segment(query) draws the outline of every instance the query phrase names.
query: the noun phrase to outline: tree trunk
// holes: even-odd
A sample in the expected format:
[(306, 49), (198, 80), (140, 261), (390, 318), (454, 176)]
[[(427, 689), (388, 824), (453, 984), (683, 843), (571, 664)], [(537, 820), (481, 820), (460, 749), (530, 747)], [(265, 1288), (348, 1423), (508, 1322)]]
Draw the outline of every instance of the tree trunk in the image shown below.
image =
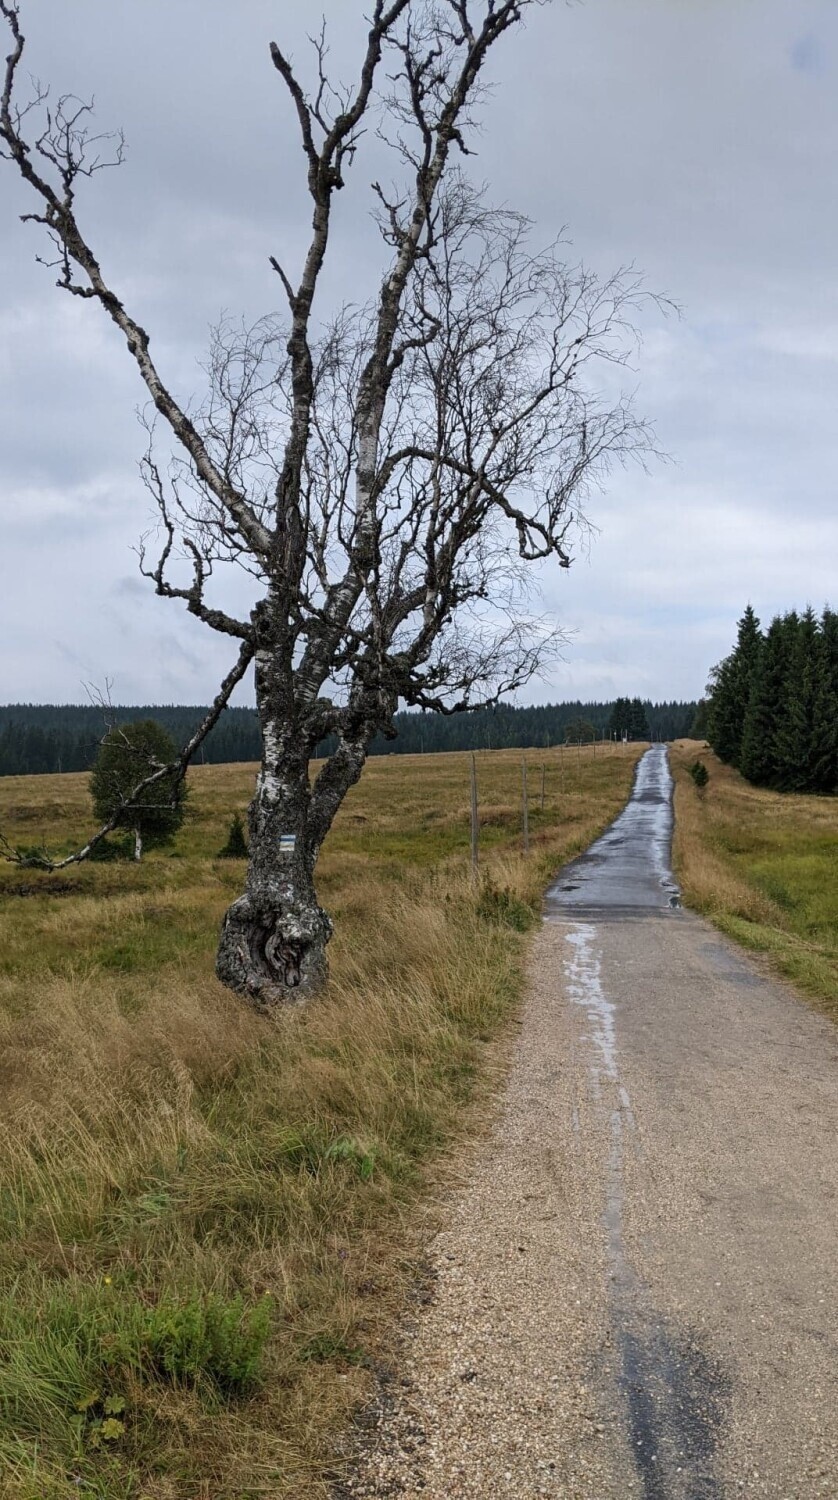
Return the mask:
[(309, 781), (309, 757), (321, 733), (316, 725), (296, 712), (288, 655), (274, 645), (256, 651), (256, 694), (263, 741), (262, 763), (249, 813), (249, 862), (245, 893), (229, 907), (223, 921), (215, 969), (222, 983), (247, 997), (258, 1010), (269, 1010), (281, 1005), (302, 1003), (324, 985), (327, 975), (326, 947), (332, 932), (332, 922), (317, 900), (313, 876), (320, 848), (347, 791), (360, 777), (370, 739), (379, 725), (360, 714), (357, 736), (342, 737), (311, 788)]
[(282, 1004), (302, 1002), (323, 985), (327, 974), (326, 945), (331, 935), (331, 922), (318, 903), (313, 880), (316, 851), (311, 848), (308, 824), (310, 798), (307, 759), (276, 752), (277, 740), (266, 729), (263, 762), (249, 814), (250, 847), (246, 892), (229, 907), (224, 919), (215, 969), (222, 982), (248, 997), (257, 1008), (266, 1010)]

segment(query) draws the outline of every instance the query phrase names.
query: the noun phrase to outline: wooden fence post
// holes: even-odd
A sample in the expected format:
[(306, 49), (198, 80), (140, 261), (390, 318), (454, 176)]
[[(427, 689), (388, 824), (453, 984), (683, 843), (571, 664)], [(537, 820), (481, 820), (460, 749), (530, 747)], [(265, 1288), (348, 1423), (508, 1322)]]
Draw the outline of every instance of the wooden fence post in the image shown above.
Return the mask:
[(524, 853), (528, 855), (529, 849), (528, 806), (527, 771), (526, 759), (522, 756), (522, 817), (523, 843)]

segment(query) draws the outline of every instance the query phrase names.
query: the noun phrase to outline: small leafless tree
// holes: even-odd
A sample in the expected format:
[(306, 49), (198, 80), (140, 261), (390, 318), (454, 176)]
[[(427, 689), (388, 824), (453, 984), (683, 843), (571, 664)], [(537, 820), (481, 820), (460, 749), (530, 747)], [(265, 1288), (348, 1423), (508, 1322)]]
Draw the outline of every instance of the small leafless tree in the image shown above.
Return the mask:
[[(152, 361), (148, 336), (110, 285), (79, 223), (76, 196), (82, 179), (122, 158), (122, 141), (93, 135), (86, 105), (43, 92), (20, 104), (15, 90), (25, 45), (17, 3), (0, 0), (11, 37), (0, 115), (2, 146), (34, 193), (38, 208), (26, 216), (46, 229), (61, 289), (100, 304), (121, 331), (157, 412), (142, 472), (160, 511), (161, 549), (142, 548), (141, 567), (162, 597), (180, 600), (199, 620), (239, 642), (239, 659), (213, 708), (212, 722), (252, 659), (264, 754), (250, 813), (250, 859), (246, 891), (226, 912), (216, 964), (220, 979), (262, 1007), (305, 996), (322, 984), (331, 925), (316, 896), (314, 874), (319, 851), (346, 793), (359, 778), (373, 737), (391, 735), (398, 702), (446, 712), (491, 702), (527, 682), (555, 647), (557, 635), (526, 606), (528, 565), (550, 557), (566, 568), (586, 491), (611, 463), (649, 448), (648, 432), (624, 400), (598, 399), (589, 372), (594, 363), (625, 360), (640, 287), (631, 273), (602, 281), (550, 251), (533, 251), (527, 222), (515, 213), (493, 211), (462, 172), (483, 69), (491, 50), (538, 0), (376, 0), (356, 82), (344, 90), (329, 83), (323, 36), (314, 41), (315, 81), (310, 93), (275, 43), (270, 57), (296, 108), (312, 207), (311, 240), (296, 278), (272, 258), (287, 313), (244, 328), (222, 323), (211, 342), (205, 403), (189, 413), (179, 404)], [(373, 303), (349, 307), (327, 324), (315, 317), (315, 299), (330, 243), (333, 197), (344, 185), (363, 130), (372, 120), (395, 151), (401, 187), (373, 186), (385, 268)], [(248, 619), (237, 619), (211, 601), (211, 579), (226, 564), (248, 568), (260, 597)], [(312, 783), (308, 772), (317, 747), (328, 738), (333, 747)], [(160, 427), (174, 443), (174, 457), (157, 458)]]

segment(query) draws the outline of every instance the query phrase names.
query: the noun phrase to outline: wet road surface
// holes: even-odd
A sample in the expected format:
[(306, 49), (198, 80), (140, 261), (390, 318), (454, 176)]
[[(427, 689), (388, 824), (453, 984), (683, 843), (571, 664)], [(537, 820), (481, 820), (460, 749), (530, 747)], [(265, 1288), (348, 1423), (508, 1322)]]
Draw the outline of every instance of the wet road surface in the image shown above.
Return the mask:
[(434, 1294), (408, 1334), (399, 1381), (378, 1412), (367, 1457), (347, 1493), (442, 1500), (550, 1496), (565, 1500), (726, 1500), (745, 1495), (781, 1500), (838, 1500), (838, 1030), (697, 918), (678, 909), (669, 863), (670, 787), (665, 751), (657, 746), (643, 758), (628, 809), (588, 853), (566, 869), (548, 893), (544, 928), (535, 943), (520, 1038), (494, 1130), (467, 1165), (429, 1257)]
[(574, 915), (607, 913), (609, 917), (632, 911), (663, 912), (678, 904), (678, 888), (669, 869), (672, 832), (672, 785), (664, 746), (656, 746), (643, 757), (638, 766), (632, 795), (624, 811), (586, 853), (564, 869), (545, 897), (549, 915), (572, 911)]

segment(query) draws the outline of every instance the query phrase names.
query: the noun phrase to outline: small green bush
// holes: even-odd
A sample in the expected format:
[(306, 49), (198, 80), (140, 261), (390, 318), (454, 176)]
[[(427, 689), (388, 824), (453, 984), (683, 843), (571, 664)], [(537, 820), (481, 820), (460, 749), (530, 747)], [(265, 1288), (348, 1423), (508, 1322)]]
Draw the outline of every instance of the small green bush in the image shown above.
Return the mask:
[(226, 843), (218, 852), (218, 858), (235, 859), (246, 859), (248, 855), (248, 847), (245, 836), (244, 825), (240, 815), (237, 811), (233, 816), (229, 829)]
[(249, 1306), (240, 1295), (225, 1298), (218, 1293), (171, 1293), (149, 1308), (129, 1288), (111, 1285), (108, 1277), (105, 1285), (91, 1286), (69, 1280), (42, 1299), (36, 1294), (37, 1313), (23, 1286), (19, 1298), (7, 1297), (0, 1307), (0, 1409), (15, 1426), (19, 1437), (78, 1452), (118, 1442), (128, 1421), (125, 1394), (137, 1381), (150, 1386), (169, 1383), (204, 1387), (236, 1396), (257, 1381), (273, 1319), (272, 1299), (267, 1295)]
[(709, 780), (709, 772), (705, 764), (698, 758), (689, 768), (689, 773), (693, 781), (697, 788), (702, 789), (706, 786)]
[(273, 1305), (267, 1295), (253, 1306), (247, 1308), (240, 1294), (228, 1300), (214, 1294), (203, 1295), (194, 1295), (186, 1301), (164, 1300), (148, 1312), (141, 1334), (142, 1350), (157, 1372), (178, 1382), (194, 1383), (204, 1376), (226, 1390), (245, 1387), (253, 1383), (259, 1373), (265, 1344), (270, 1332)]
[(526, 932), (531, 927), (534, 920), (534, 912), (530, 906), (512, 893), (509, 887), (496, 887), (489, 877), (484, 883), (477, 901), (477, 912), (480, 917), (496, 924), (510, 927), (520, 932)]

